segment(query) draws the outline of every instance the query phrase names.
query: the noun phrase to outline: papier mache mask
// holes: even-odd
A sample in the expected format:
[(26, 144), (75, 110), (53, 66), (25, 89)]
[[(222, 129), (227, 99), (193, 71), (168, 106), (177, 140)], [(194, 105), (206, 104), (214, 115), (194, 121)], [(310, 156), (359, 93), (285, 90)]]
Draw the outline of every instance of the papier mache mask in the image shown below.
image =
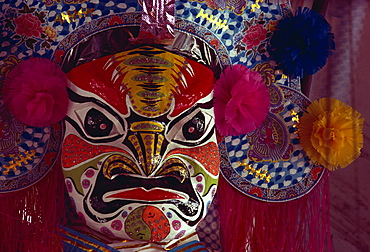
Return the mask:
[(213, 72), (203, 65), (167, 51), (149, 46), (143, 46), (108, 56), (77, 66), (68, 73), (70, 105), (65, 124), (65, 134), (62, 146), (62, 163), (67, 189), (79, 215), (89, 227), (111, 238), (157, 242), (165, 242), (188, 236), (195, 232), (196, 226), (205, 215), (216, 191), (220, 162), (215, 132), (212, 95), (214, 79)]

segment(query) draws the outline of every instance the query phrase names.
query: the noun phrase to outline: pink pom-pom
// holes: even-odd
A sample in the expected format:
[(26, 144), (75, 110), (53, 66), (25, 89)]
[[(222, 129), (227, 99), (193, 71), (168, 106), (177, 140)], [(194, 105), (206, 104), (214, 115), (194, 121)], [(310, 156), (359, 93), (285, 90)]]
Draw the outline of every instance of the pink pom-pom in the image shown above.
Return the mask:
[(50, 60), (42, 58), (33, 58), (22, 62), (10, 72), (4, 83), (3, 92), (4, 101), (7, 105), (11, 113), (19, 120), (25, 124), (36, 127), (45, 127), (57, 122), (64, 118), (67, 112), (68, 106), (68, 94), (66, 89), (67, 79), (63, 71), (59, 68)]
[(214, 106), (216, 126), (220, 134), (224, 136), (231, 135), (235, 136), (248, 133), (260, 127), (262, 124), (269, 110), (270, 104), (270, 97), (268, 89), (264, 83), (260, 74), (252, 71), (243, 65), (235, 65), (225, 69), (216, 83), (214, 90)]

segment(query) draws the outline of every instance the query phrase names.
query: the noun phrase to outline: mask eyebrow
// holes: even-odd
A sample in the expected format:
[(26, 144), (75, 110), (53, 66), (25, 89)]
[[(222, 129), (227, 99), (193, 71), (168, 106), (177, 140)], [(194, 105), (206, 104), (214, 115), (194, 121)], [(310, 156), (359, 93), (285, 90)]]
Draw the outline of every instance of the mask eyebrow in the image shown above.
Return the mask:
[(122, 118), (109, 106), (105, 104), (101, 101), (93, 97), (85, 97), (78, 94), (72, 91), (71, 89), (67, 88), (67, 93), (68, 91), (69, 98), (72, 102), (79, 103), (86, 103), (91, 102), (97, 105), (105, 110), (115, 117), (121, 124), (122, 125), (124, 125), (124, 122)]

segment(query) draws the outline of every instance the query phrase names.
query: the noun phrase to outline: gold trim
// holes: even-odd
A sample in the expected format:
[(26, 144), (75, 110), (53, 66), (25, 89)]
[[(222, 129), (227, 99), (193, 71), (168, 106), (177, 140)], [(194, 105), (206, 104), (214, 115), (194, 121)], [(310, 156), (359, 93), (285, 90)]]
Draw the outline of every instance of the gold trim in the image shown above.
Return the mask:
[[(109, 250), (83, 238), (77, 235), (75, 235), (65, 230), (61, 230), (63, 231), (61, 232), (70, 237), (82, 242), (91, 246), (95, 248), (99, 249), (104, 252), (111, 252), (111, 250)], [(62, 239), (64, 241), (79, 248), (86, 249), (87, 249), (86, 251), (90, 252), (88, 251), (94, 252), (94, 250), (86, 247), (85, 248), (83, 244), (76, 244), (76, 242), (63, 236)]]
[[(175, 252), (185, 252), (192, 248), (197, 247), (195, 246), (203, 245), (199, 242), (195, 242), (197, 243), (190, 245), (192, 246), (186, 246), (186, 247), (181, 249)], [(204, 251), (204, 248), (201, 249)], [(198, 251), (197, 249), (196, 251)]]
[[(157, 247), (154, 245), (156, 245), (164, 251), (170, 250), (176, 247), (180, 243), (190, 238), (197, 235), (196, 234), (195, 232), (178, 240), (172, 244), (168, 244), (172, 242), (165, 242), (149, 243), (145, 243), (135, 244), (125, 245), (115, 246), (112, 248), (116, 249), (135, 248), (140, 248), (149, 245), (155, 247)], [(167, 248), (166, 245), (169, 245)], [(162, 246), (164, 247), (159, 247)]]
[(112, 248), (116, 249), (120, 249), (131, 248), (138, 248), (151, 244), (149, 243), (142, 243), (140, 244), (135, 244), (125, 245), (115, 246)]
[[(137, 131), (144, 132), (160, 132), (164, 131), (164, 127), (161, 123), (153, 121), (141, 121), (139, 122), (133, 122), (130, 127), (130, 130), (133, 132), (139, 132)], [(152, 126), (152, 128), (148, 127), (142, 128), (140, 128), (140, 125), (144, 125), (143, 126), (147, 125)]]
[(90, 252), (94, 252), (94, 250), (86, 247), (87, 246), (84, 246), (75, 242), (71, 240), (62, 240), (65, 242), (74, 246), (75, 247), (82, 249), (85, 251)]
[[(150, 246), (149, 246), (145, 248), (140, 249), (134, 252), (144, 251), (144, 250), (153, 248), (160, 249), (164, 251), (166, 250), (164, 248), (152, 245)], [(148, 243), (147, 245), (149, 245)]]
[(178, 244), (186, 240), (191, 238), (192, 237), (197, 235), (195, 231), (194, 233), (189, 234), (188, 236), (184, 236), (184, 237), (176, 241), (176, 242), (165, 248), (166, 250), (170, 250), (178, 246)]

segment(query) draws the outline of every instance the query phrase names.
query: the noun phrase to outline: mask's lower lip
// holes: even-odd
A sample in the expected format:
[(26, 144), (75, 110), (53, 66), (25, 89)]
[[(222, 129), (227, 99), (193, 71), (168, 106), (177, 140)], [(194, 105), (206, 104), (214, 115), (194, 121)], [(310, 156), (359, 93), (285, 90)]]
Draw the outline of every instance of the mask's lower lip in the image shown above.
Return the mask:
[(184, 200), (188, 198), (185, 194), (171, 190), (167, 189), (161, 189), (155, 188), (148, 190), (147, 190), (143, 188), (136, 188), (132, 189), (127, 189), (108, 193), (103, 196), (103, 201), (107, 202), (119, 199), (129, 200), (146, 201), (158, 201), (175, 199), (176, 200)]

